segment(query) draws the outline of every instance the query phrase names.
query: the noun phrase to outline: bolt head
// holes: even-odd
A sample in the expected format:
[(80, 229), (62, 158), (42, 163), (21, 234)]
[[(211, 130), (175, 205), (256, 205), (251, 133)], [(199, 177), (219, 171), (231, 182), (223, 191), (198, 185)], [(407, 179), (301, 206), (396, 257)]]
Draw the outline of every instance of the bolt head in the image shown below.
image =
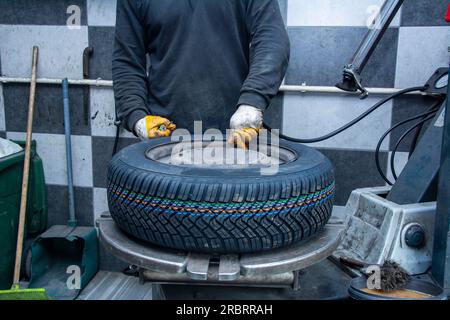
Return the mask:
[(405, 241), (408, 246), (414, 248), (418, 249), (423, 247), (425, 244), (425, 231), (423, 227), (419, 225), (412, 225), (406, 230), (405, 237)]

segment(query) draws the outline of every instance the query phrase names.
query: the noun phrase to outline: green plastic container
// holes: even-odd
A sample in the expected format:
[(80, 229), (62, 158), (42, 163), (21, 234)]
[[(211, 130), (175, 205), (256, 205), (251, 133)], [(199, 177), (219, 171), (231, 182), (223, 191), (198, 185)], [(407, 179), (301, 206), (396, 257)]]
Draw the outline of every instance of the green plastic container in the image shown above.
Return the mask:
[[(16, 245), (22, 181), (23, 171), (24, 151), (0, 159), (0, 290), (10, 289), (12, 282)], [(32, 145), (29, 183), (26, 219), (26, 230), (28, 235), (37, 234), (43, 232), (47, 226), (47, 203), (44, 174), (42, 161), (36, 152), (36, 142), (33, 140)], [(21, 141), (13, 141), (24, 147), (25, 142)]]

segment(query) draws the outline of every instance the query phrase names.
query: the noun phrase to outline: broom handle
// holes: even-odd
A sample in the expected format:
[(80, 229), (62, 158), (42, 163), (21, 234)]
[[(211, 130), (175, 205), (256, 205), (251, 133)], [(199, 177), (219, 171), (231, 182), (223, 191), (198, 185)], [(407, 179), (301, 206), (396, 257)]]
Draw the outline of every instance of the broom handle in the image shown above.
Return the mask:
[(27, 203), (28, 183), (30, 167), (32, 133), (33, 117), (35, 100), (36, 80), (38, 57), (38, 47), (34, 45), (32, 56), (32, 73), (30, 90), (29, 103), (26, 138), (25, 155), (23, 171), (23, 174), (19, 220), (15, 264), (13, 286), (18, 286), (20, 279), (21, 262), (23, 250), (24, 233)]

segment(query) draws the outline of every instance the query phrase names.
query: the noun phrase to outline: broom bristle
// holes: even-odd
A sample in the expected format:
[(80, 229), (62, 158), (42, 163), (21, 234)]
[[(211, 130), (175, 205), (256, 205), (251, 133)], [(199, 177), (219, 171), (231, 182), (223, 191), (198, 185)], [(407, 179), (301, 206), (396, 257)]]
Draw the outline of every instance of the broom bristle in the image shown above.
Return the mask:
[(381, 268), (381, 290), (386, 291), (390, 291), (400, 289), (407, 285), (411, 279), (411, 277), (406, 270), (403, 269), (398, 263), (391, 261), (385, 261)]
[(51, 299), (46, 293), (45, 289), (12, 289), (14, 290), (10, 290), (0, 291), (0, 301), (27, 300), (51, 300)]

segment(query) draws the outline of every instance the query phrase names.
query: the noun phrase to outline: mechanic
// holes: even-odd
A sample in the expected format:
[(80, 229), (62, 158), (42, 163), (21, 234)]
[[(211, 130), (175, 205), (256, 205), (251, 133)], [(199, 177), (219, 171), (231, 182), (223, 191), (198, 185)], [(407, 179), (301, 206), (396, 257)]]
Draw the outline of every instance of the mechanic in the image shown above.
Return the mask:
[[(170, 136), (177, 126), (193, 132), (194, 121), (201, 121), (204, 129), (214, 128), (225, 132), (227, 128), (233, 129), (228, 142), (243, 148), (257, 135), (262, 127), (263, 113), (277, 93), (286, 71), (289, 59), (290, 45), (277, 0), (118, 0), (115, 45), (113, 56), (113, 76), (115, 97), (118, 115), (125, 128), (144, 140), (159, 137)], [(147, 71), (147, 53), (151, 65)]]

